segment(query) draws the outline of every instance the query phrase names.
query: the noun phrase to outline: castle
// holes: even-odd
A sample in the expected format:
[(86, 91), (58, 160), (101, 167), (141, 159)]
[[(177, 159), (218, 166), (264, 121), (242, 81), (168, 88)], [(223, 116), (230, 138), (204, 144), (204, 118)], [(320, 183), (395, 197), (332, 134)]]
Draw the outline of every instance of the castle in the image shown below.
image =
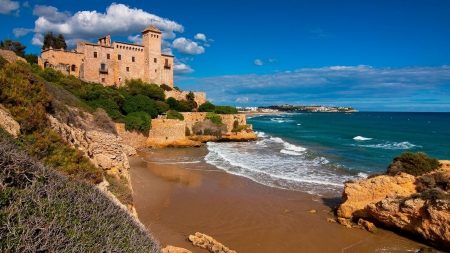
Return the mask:
[(100, 83), (106, 86), (114, 85), (119, 86), (123, 85), (127, 79), (135, 79), (139, 78), (148, 83), (163, 84), (173, 87), (173, 65), (174, 55), (161, 54), (161, 31), (152, 25), (142, 31), (142, 45), (128, 43), (115, 41), (111, 44), (111, 39), (109, 35), (99, 39), (97, 44), (83, 41), (78, 41), (76, 50), (67, 51), (60, 49), (49, 48), (42, 51), (41, 56), (38, 60), (39, 65), (44, 68), (49, 67), (59, 70), (64, 73), (73, 75), (85, 81), (90, 82)]

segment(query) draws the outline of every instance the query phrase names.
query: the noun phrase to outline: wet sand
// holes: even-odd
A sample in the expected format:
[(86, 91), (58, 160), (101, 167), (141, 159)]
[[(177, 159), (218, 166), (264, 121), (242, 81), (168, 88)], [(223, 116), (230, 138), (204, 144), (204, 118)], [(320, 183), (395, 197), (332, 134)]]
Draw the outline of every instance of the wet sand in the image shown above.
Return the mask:
[[(211, 236), (228, 247), (241, 253), (288, 252), (413, 252), (424, 245), (392, 232), (381, 229), (377, 235), (358, 229), (349, 229), (335, 223), (326, 222), (326, 218), (333, 218), (330, 214), (333, 206), (340, 202), (336, 198), (324, 199), (305, 193), (268, 187), (254, 182), (246, 178), (226, 173), (204, 162), (203, 158), (207, 153), (206, 147), (200, 148), (170, 149), (159, 149), (138, 152), (139, 157), (130, 158), (132, 184), (134, 191), (134, 200), (139, 218), (142, 222), (160, 242), (162, 246), (172, 245), (198, 252), (208, 251), (192, 246), (187, 240), (188, 235), (200, 232)], [(192, 157), (203, 162), (193, 163), (162, 164), (158, 162), (169, 156)], [(315, 209), (317, 213), (309, 213), (310, 209)]]

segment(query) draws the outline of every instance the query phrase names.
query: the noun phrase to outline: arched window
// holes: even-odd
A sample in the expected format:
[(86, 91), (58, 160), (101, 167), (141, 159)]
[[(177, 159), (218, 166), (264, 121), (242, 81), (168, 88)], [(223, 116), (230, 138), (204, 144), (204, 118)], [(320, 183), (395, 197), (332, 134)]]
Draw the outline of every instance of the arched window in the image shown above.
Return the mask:
[(76, 66), (75, 65), (71, 65), (71, 70), (73, 73), (76, 69)]

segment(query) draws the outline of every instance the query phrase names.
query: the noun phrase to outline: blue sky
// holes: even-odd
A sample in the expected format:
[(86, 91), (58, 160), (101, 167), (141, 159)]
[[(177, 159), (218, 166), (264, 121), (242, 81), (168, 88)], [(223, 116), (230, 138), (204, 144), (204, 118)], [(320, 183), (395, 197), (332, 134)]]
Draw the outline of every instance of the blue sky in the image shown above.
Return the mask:
[(223, 0), (117, 1), (69, 1), (35, 0), (24, 1), (0, 0), (0, 38), (18, 40), (27, 45), (27, 52), (39, 54), (43, 36), (47, 32), (62, 33), (73, 48), (77, 39), (92, 41), (111, 33), (113, 40), (139, 43), (141, 30), (152, 23), (163, 31), (163, 51), (176, 56), (175, 85), (185, 90), (206, 91), (208, 99), (214, 103), (242, 106), (281, 104), (343, 106), (351, 105), (361, 110), (394, 111), (450, 111), (450, 1), (442, 0), (414, 1), (381, 0), (373, 1), (309, 1)]

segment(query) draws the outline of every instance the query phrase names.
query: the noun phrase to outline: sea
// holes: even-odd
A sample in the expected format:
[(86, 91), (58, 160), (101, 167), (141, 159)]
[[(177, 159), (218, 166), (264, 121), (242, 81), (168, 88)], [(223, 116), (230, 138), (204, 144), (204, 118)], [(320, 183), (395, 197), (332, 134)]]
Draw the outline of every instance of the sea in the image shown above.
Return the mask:
[(308, 113), (290, 113), (274, 115), (248, 116), (247, 123), (252, 125), (260, 140), (252, 142), (209, 142), (206, 146), (208, 153), (204, 158), (207, 163), (232, 174), (248, 178), (258, 183), (272, 187), (301, 191), (323, 196), (341, 196), (345, 181), (353, 181), (365, 178), (372, 174), (384, 173), (392, 159), (404, 152), (421, 152), (441, 160), (450, 160), (450, 113), (379, 112), (335, 113)]

